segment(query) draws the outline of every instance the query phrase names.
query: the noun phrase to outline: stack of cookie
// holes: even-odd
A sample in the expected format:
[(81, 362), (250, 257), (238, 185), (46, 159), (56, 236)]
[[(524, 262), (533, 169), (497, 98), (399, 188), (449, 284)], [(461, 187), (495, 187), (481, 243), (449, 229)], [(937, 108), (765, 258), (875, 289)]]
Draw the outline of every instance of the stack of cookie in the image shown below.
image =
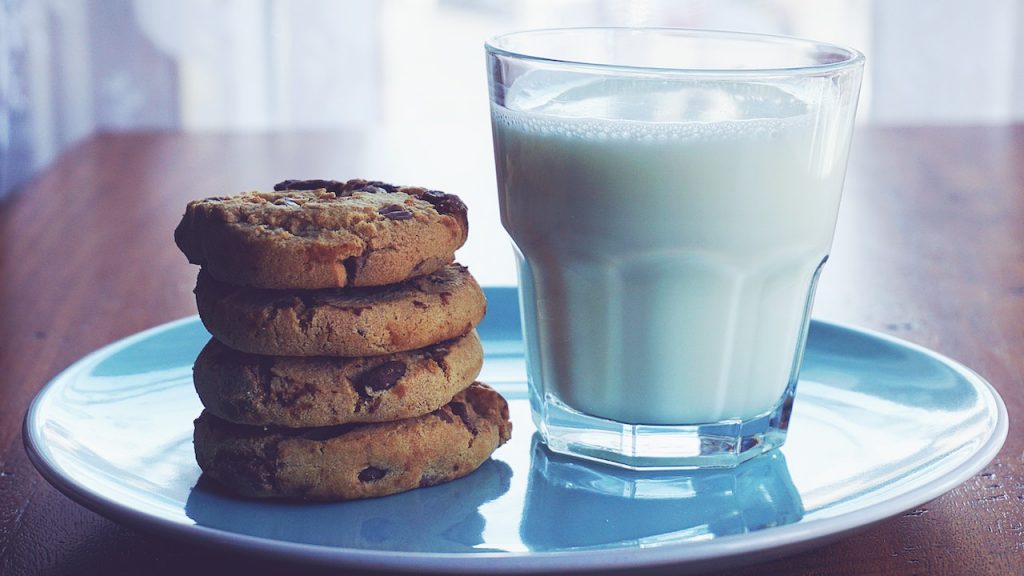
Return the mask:
[(312, 499), (344, 499), (380, 496), (462, 477), (481, 465), (510, 435), (507, 404), (493, 389), (474, 381), (482, 365), (482, 347), (474, 329), (486, 312), (483, 293), (466, 268), (454, 263), (454, 251), (464, 243), (468, 232), (465, 205), (454, 195), (413, 187), (398, 187), (371, 181), (289, 181), (278, 184), (273, 192), (255, 192), (190, 202), (174, 238), (191, 263), (202, 266), (195, 291), (200, 318), (213, 337), (196, 360), (193, 380), (205, 410), (195, 423), (195, 451), (202, 471), (235, 493), (246, 496)]

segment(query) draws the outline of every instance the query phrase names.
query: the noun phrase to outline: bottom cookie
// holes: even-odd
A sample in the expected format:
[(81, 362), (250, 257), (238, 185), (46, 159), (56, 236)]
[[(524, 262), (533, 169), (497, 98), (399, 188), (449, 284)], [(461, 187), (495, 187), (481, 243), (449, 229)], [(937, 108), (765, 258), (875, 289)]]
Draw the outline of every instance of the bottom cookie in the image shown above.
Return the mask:
[(448, 404), (423, 416), (389, 422), (304, 429), (289, 429), (249, 426), (230, 423), (205, 412), (195, 422), (194, 444), (198, 463), (203, 472), (235, 494), (248, 497), (317, 500), (335, 500), (377, 497), (441, 483), (467, 475), (481, 465), (496, 448), (508, 440), (511, 430), (507, 402), (489, 386), (477, 382), (457, 394)]

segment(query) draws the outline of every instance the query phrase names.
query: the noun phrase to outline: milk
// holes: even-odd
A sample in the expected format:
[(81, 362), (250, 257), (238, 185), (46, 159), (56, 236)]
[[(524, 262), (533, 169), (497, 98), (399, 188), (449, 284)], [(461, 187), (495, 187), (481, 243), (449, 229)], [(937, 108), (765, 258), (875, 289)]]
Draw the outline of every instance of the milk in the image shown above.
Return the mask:
[[(502, 222), (517, 246), (530, 379), (539, 394), (590, 415), (631, 424), (691, 424), (750, 418), (773, 410), (795, 373), (815, 278), (829, 251), (840, 197), (848, 135), (830, 133), (841, 129), (809, 113), (805, 95), (766, 85), (676, 85), (666, 80), (606, 79), (575, 81), (550, 89), (550, 78), (526, 79), (511, 88), (502, 107), (492, 103), (492, 120)], [(842, 144), (822, 146), (816, 139)]]

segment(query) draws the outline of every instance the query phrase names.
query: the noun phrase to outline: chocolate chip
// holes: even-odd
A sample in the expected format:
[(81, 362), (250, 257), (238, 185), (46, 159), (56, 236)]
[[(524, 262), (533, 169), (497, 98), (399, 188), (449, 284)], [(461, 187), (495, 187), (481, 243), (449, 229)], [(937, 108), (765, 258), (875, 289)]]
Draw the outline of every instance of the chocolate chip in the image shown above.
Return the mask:
[(354, 387), (359, 394), (363, 396), (371, 396), (373, 392), (380, 392), (393, 388), (405, 374), (407, 369), (405, 363), (397, 360), (393, 360), (380, 365), (360, 375), (353, 380)]
[(370, 182), (364, 179), (351, 179), (344, 183), (344, 188), (347, 194), (350, 194), (355, 191), (361, 191), (376, 192), (376, 190), (372, 187)]
[(301, 330), (305, 332), (309, 330), (313, 323), (317, 310), (316, 302), (313, 296), (308, 293), (297, 293), (293, 298), (293, 305), (292, 309), (298, 321)]
[(348, 281), (350, 285), (357, 274), (365, 264), (367, 259), (365, 255), (360, 255), (358, 256), (354, 256), (347, 258), (342, 261), (343, 267), (345, 268)]
[[(277, 183), (274, 187), (274, 191), (324, 189), (338, 196), (349, 196), (355, 191), (363, 191), (373, 193), (393, 193), (402, 190), (400, 187), (379, 181), (369, 181), (361, 179), (354, 179), (343, 182), (335, 180), (312, 179), (306, 180), (290, 179)], [(467, 207), (458, 196), (435, 190), (429, 190), (419, 193), (413, 190), (405, 189), (421, 199), (431, 204), (438, 213), (455, 216), (464, 221), (466, 220)], [(393, 219), (407, 219), (412, 216), (401, 216)]]
[(337, 301), (328, 299), (322, 301), (323, 305), (351, 314), (358, 317), (364, 312), (372, 309), (372, 306), (362, 306), (346, 304), (342, 301)]
[(448, 214), (463, 217), (467, 214), (467, 207), (458, 196), (434, 190), (429, 190), (418, 196), (432, 205), (439, 214)]
[(447, 356), (450, 354), (450, 346), (456, 339), (452, 339), (435, 345), (425, 349), (424, 354), (432, 360), (444, 373), (446, 377), (449, 376), (449, 372), (450, 368), (446, 361)]
[(370, 397), (363, 395), (363, 391), (360, 391), (360, 397), (357, 401), (354, 408), (355, 413), (361, 413), (374, 414), (379, 408), (382, 402), (382, 396)]
[(335, 180), (327, 180), (319, 179), (301, 180), (294, 179), (282, 181), (274, 185), (274, 191), (297, 190), (308, 190), (325, 189), (330, 192), (340, 195), (348, 195), (348, 191), (346, 188), (346, 182), (342, 182)]
[(425, 350), (425, 352), (432, 360), (440, 366), (450, 352), (449, 348), (447, 346), (438, 344)]
[(413, 218), (413, 214), (402, 206), (396, 204), (392, 204), (378, 210), (379, 214), (389, 219), (396, 220), (407, 220)]
[(454, 401), (448, 404), (452, 412), (461, 419), (466, 428), (469, 430), (474, 437), (478, 435), (478, 429), (471, 420), (465, 404)]
[(216, 453), (213, 467), (218, 471), (220, 477), (224, 479), (226, 484), (234, 484), (244, 486), (253, 492), (261, 492), (274, 489), (276, 482), (275, 471), (269, 460), (250, 454), (239, 454), (223, 451)]
[(379, 181), (371, 181), (367, 183), (373, 186), (384, 190), (389, 193), (393, 193), (398, 191), (400, 189), (397, 186)]
[(433, 415), (448, 424), (452, 423), (453, 421), (452, 417), (448, 413), (448, 412), (443, 409), (438, 409), (431, 413)]
[(378, 481), (386, 476), (388, 472), (386, 469), (376, 468), (378, 467), (370, 466), (359, 472), (358, 477), (359, 481), (366, 483)]

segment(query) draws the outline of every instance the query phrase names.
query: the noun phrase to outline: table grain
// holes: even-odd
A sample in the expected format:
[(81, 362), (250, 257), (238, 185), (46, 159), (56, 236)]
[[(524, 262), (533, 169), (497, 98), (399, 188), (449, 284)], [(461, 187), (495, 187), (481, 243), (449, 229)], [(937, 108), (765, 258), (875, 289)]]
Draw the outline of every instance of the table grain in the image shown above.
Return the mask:
[[(118, 525), (77, 505), (46, 483), (31, 466), (23, 447), (21, 424), (28, 404), (41, 387), (67, 365), (96, 348), (143, 329), (194, 313), (192, 290), (196, 272), (175, 248), (170, 237), (188, 199), (252, 189), (254, 181), (269, 184), (288, 177), (380, 177), (364, 170), (415, 161), (408, 137), (395, 130), (393, 148), (377, 133), (377, 146), (395, 153), (367, 160), (365, 134), (355, 131), (326, 134), (195, 134), (161, 133), (99, 134), (79, 144), (0, 208), (0, 574), (102, 574), (291, 573), (295, 567), (153, 535)], [(881, 331), (928, 347), (970, 366), (993, 384), (1007, 404), (1011, 419), (1008, 439), (996, 459), (980, 473), (944, 496), (820, 548), (728, 572), (740, 575), (1012, 575), (1024, 573), (1024, 418), (1024, 267), (1024, 125), (966, 127), (861, 127), (855, 137), (835, 247), (820, 284), (815, 316)], [(465, 182), (494, 189), (487, 142), (466, 152), (454, 168)], [(409, 183), (432, 183), (428, 175)]]

